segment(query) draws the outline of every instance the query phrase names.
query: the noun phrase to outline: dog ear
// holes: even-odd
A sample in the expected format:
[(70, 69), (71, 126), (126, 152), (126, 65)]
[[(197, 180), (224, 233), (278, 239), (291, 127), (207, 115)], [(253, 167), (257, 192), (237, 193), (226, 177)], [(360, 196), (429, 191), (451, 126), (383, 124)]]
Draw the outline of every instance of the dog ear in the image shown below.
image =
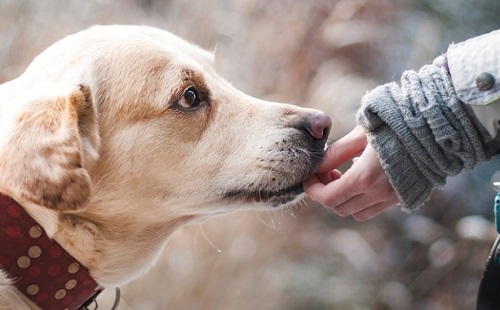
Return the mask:
[(98, 159), (99, 141), (96, 116), (92, 101), (91, 92), (87, 86), (81, 85), (73, 89), (66, 95), (44, 99), (38, 98), (22, 105), (21, 111), (17, 115), (7, 137), (8, 141), (0, 147), (0, 183), (2, 188), (8, 187), (10, 193), (37, 204), (58, 211), (76, 211), (81, 209), (88, 203), (92, 189), (90, 174)]

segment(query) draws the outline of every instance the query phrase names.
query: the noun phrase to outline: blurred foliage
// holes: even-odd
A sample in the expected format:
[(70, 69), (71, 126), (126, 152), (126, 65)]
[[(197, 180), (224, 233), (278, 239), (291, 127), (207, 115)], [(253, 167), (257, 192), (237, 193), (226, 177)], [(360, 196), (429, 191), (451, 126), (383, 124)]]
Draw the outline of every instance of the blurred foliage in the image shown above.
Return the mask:
[[(497, 159), (452, 179), (444, 190), (436, 192), (427, 206), (412, 215), (404, 214), (395, 208), (366, 223), (338, 217), (311, 202), (306, 202), (294, 209), (275, 212), (243, 212), (211, 220), (203, 224), (183, 229), (174, 235), (159, 263), (148, 275), (124, 288), (124, 298), (135, 309), (433, 309), (473, 309), (482, 268), (495, 234), (491, 221), (493, 192), (490, 183), (492, 178), (500, 178)], [(500, 1), (494, 0), (308, 0), (211, 0), (201, 1), (177, 0), (92, 0), (86, 1), (0, 0), (0, 81), (16, 77), (40, 51), (59, 38), (95, 24), (147, 24), (167, 29), (216, 53), (218, 71), (240, 89), (256, 96), (322, 109), (332, 116), (333, 122), (332, 139), (339, 138), (354, 126), (354, 117), (361, 95), (378, 84), (399, 79), (404, 69), (417, 69), (445, 51), (448, 45), (499, 28)]]

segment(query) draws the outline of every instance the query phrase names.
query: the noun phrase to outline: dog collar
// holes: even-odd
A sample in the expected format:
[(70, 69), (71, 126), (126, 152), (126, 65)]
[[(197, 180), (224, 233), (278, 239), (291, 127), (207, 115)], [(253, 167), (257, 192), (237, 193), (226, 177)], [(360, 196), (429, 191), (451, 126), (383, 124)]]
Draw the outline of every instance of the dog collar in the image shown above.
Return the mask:
[(17, 289), (42, 309), (80, 309), (92, 303), (102, 289), (90, 275), (88, 270), (60, 246), (56, 241), (49, 238), (39, 224), (13, 199), (0, 193), (0, 266), (14, 282)]

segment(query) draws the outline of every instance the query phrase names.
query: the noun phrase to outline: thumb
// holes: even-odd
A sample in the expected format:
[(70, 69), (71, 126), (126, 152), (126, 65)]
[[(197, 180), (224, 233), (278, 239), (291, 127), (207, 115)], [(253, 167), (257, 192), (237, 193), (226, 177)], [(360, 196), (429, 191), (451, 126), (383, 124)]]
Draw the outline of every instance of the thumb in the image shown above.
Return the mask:
[(353, 130), (343, 137), (329, 146), (325, 153), (321, 162), (316, 171), (316, 173), (324, 173), (332, 170), (361, 153), (365, 148), (367, 144), (367, 138), (363, 128), (358, 125)]

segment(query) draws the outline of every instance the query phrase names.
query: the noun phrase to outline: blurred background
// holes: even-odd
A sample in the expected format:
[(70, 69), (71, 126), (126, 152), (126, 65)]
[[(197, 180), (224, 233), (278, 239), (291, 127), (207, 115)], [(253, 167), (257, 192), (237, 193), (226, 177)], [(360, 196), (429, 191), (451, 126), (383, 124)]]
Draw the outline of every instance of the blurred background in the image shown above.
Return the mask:
[[(435, 309), (473, 309), (482, 269), (495, 236), (492, 202), (495, 193), (490, 185), (500, 165), (498, 158), (489, 163), (451, 179), (444, 190), (436, 191), (428, 205), (414, 214), (406, 214), (395, 208), (368, 222), (360, 223), (348, 218), (340, 218), (309, 200), (290, 210), (271, 212), (242, 212), (213, 219), (205, 223), (186, 227), (175, 233), (156, 267), (148, 275), (121, 289), (125, 299), (133, 309)], [(361, 96), (376, 85), (399, 79), (403, 70), (419, 68), (446, 50), (448, 45), (499, 28), (500, 1), (494, 0), (274, 0), (209, 0), (199, 1), (177, 0), (86, 0), (49, 1), (45, 0), (0, 0), (0, 83), (14, 78), (22, 72), (34, 57), (56, 40), (95, 24), (146, 24), (169, 30), (209, 50), (217, 49), (217, 70), (240, 89), (254, 96), (326, 110), (333, 120), (332, 141), (347, 133), (355, 124), (354, 118)]]

